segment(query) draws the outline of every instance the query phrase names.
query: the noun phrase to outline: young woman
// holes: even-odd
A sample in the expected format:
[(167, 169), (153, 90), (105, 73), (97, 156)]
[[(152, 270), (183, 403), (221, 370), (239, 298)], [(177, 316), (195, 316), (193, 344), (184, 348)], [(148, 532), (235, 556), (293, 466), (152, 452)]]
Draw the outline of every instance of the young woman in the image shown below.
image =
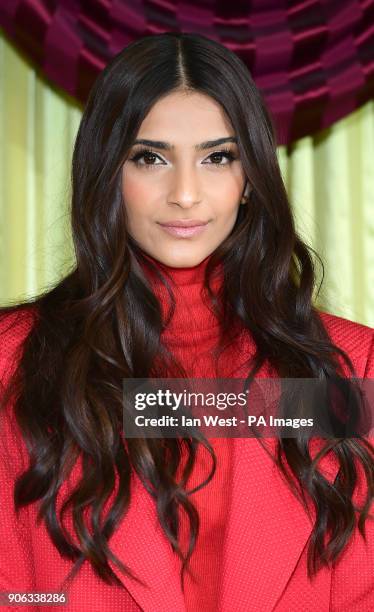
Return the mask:
[[(20, 610), (46, 605), (74, 611), (216, 612), (367, 611), (374, 609), (374, 530), (372, 515), (374, 452), (369, 436), (331, 438), (280, 437), (196, 438), (189, 436), (173, 438), (127, 437), (123, 427), (123, 380), (130, 378), (316, 378), (327, 381), (374, 376), (373, 335), (371, 328), (317, 310), (313, 303), (315, 276), (309, 248), (298, 238), (278, 165), (272, 125), (262, 99), (242, 61), (224, 47), (200, 35), (172, 33), (146, 37), (130, 45), (107, 66), (94, 85), (79, 128), (73, 156), (72, 227), (77, 265), (56, 287), (30, 301), (2, 309), (0, 324), (2, 393), (0, 485), (0, 592), (25, 594)], [(66, 592), (67, 603), (50, 594)]]

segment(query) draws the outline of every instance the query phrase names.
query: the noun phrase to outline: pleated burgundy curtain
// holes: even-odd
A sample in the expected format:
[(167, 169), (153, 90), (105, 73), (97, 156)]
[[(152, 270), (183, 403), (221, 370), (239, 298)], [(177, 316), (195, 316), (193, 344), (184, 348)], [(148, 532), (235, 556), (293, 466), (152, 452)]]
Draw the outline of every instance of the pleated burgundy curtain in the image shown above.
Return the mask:
[(125, 46), (140, 37), (167, 31), (195, 32), (203, 34), (222, 43), (235, 52), (246, 63), (256, 83), (263, 93), (273, 116), (277, 131), (278, 144), (285, 144), (327, 127), (374, 97), (374, 0), (232, 0), (95, 0), (0, 0), (0, 25), (8, 35), (43, 71), (47, 77), (81, 102), (85, 101), (94, 80), (109, 60)]

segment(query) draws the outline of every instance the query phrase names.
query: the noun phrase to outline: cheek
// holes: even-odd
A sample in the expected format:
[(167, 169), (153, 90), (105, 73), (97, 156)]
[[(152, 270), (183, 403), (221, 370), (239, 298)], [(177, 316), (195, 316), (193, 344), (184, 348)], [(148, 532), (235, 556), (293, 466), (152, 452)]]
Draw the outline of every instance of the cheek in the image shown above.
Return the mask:
[(137, 205), (136, 204), (141, 201), (144, 201), (144, 196), (147, 190), (145, 186), (144, 181), (142, 181), (136, 176), (131, 172), (124, 172), (122, 179), (122, 192), (125, 203)]
[(122, 195), (125, 207), (131, 228), (135, 231), (135, 228), (143, 226), (144, 221), (151, 217), (155, 209), (154, 202), (154, 198), (155, 194), (148, 183), (133, 172), (130, 171), (123, 174), (122, 183)]
[(235, 185), (228, 186), (227, 183), (221, 186), (221, 189), (214, 188), (216, 190), (211, 195), (212, 206), (219, 217), (225, 222), (229, 221), (232, 217), (236, 215), (240, 204), (241, 190)]
[(244, 179), (240, 176), (230, 173), (230, 176), (220, 178), (220, 180), (212, 181), (212, 189), (210, 199), (220, 228), (225, 232), (234, 225), (240, 206), (240, 200), (244, 184)]
[(240, 170), (236, 169), (236, 171), (222, 171), (219, 176), (214, 177), (209, 182), (209, 188), (210, 192), (214, 197), (215, 201), (224, 203), (228, 206), (234, 206), (239, 202), (244, 184), (245, 180), (243, 174)]

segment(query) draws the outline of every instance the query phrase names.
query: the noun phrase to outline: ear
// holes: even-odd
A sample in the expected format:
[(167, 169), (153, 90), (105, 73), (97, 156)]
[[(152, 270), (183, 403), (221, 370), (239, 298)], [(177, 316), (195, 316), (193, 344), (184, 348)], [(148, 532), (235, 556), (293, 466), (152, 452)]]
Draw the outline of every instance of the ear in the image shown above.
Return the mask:
[(246, 184), (241, 200), (241, 204), (244, 204), (248, 202), (249, 197), (252, 190), (247, 180)]

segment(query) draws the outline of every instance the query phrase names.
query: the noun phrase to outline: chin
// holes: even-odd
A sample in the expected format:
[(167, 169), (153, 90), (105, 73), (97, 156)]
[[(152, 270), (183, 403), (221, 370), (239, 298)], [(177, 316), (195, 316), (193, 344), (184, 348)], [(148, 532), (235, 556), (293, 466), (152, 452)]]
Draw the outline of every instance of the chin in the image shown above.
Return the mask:
[(188, 267), (193, 267), (198, 265), (209, 255), (202, 255), (198, 257), (180, 257), (168, 258), (164, 260), (165, 264), (171, 267), (179, 268)]

